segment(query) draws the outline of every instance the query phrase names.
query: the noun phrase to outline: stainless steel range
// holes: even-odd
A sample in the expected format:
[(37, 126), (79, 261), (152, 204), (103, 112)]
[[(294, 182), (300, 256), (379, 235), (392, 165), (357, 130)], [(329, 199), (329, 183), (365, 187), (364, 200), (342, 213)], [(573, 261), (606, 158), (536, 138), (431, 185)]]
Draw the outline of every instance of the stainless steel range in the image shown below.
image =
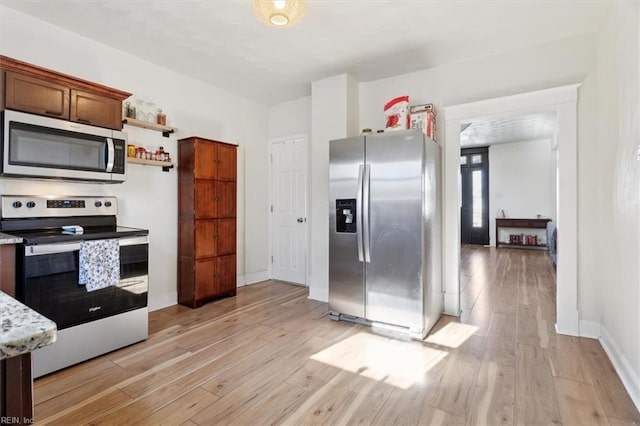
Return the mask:
[[(23, 238), (23, 243), (16, 247), (16, 298), (55, 322), (59, 328), (57, 343), (33, 353), (34, 378), (148, 338), (148, 230), (117, 226), (117, 201), (116, 197), (70, 196), (5, 196), (0, 197), (0, 231)], [(117, 240), (119, 248), (119, 280), (117, 284), (91, 291), (79, 284), (80, 250), (82, 241)]]

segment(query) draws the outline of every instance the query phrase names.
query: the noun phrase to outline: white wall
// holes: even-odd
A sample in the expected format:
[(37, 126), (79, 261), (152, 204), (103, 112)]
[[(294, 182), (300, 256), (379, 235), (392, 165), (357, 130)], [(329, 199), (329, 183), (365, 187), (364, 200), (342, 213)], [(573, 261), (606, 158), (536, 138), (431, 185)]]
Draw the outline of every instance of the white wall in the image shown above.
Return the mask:
[[(245, 268), (250, 275), (266, 269), (267, 238), (263, 235), (266, 219), (256, 218), (252, 214), (267, 210), (265, 200), (262, 196), (262, 181), (266, 175), (266, 136), (267, 132), (266, 107), (230, 93), (176, 73), (10, 9), (0, 6), (0, 53), (5, 55), (149, 98), (166, 111), (168, 124), (179, 128), (179, 134), (164, 139), (160, 133), (125, 126), (131, 142), (149, 147), (163, 146), (175, 156), (177, 152), (177, 139), (194, 135), (219, 140), (239, 143), (238, 206), (238, 278), (240, 283), (245, 281)], [(154, 309), (176, 303), (177, 193), (177, 172), (164, 173), (157, 167), (129, 165), (128, 170), (128, 181), (121, 185), (82, 184), (0, 179), (0, 193), (55, 194), (73, 195), (107, 194), (119, 196), (118, 222), (123, 225), (148, 228), (150, 232), (150, 308)], [(255, 240), (250, 240), (251, 248), (245, 251), (245, 209), (250, 212), (248, 232), (259, 234)], [(245, 163), (257, 172), (244, 177)]]
[[(556, 166), (555, 151), (551, 151), (550, 140), (537, 140), (523, 142), (497, 144), (489, 147), (489, 226), (490, 245), (495, 246), (495, 222), (496, 214), (499, 209), (504, 210), (507, 217), (516, 218), (534, 218), (539, 214), (543, 217), (556, 218), (555, 194), (551, 189), (555, 185), (554, 172)], [(528, 229), (525, 233), (545, 237), (545, 230), (534, 230)], [(508, 239), (506, 230), (502, 230), (499, 239), (504, 240)]]
[(311, 135), (311, 96), (307, 96), (299, 99), (275, 105), (269, 107), (268, 112), (268, 137), (272, 139), (296, 135)]
[(599, 256), (595, 272), (599, 286), (598, 296), (602, 307), (601, 317), (597, 318), (602, 324), (601, 334), (603, 343), (636, 403), (640, 408), (640, 152), (640, 76), (640, 7), (638, 2), (614, 3), (609, 16), (605, 17), (597, 48), (598, 98), (598, 140), (595, 149), (600, 165), (594, 171), (598, 183), (591, 189), (597, 194), (596, 214), (598, 219), (598, 226), (592, 230), (599, 240), (593, 241)]

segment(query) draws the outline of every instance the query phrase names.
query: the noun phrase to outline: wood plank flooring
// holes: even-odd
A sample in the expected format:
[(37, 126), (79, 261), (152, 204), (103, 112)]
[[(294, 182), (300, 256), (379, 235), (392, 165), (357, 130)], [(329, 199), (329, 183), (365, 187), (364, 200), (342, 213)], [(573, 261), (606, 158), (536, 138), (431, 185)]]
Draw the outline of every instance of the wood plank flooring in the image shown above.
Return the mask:
[(243, 425), (369, 424), (382, 425), (513, 425), (563, 424), (568, 425), (619, 425), (640, 424), (640, 417), (598, 341), (555, 335), (555, 274), (546, 252), (464, 246), (462, 250), (461, 299), (463, 310), (460, 318), (444, 316), (423, 343), (384, 333), (376, 333), (368, 327), (329, 320), (326, 304), (307, 299), (307, 289), (271, 281), (240, 288), (236, 297), (214, 302), (195, 310), (176, 305), (150, 314), (150, 339), (36, 380), (35, 386), (35, 416), (38, 424), (71, 425), (79, 424), (204, 425), (224, 424)]

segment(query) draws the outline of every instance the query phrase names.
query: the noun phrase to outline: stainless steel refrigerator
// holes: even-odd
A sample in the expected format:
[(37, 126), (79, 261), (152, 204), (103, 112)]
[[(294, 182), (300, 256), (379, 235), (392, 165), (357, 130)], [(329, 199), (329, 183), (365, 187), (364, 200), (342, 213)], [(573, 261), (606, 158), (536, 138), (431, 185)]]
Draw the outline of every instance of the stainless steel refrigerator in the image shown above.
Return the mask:
[(440, 150), (436, 143), (425, 137), (419, 128), (330, 141), (329, 193), (330, 197), (329, 255), (329, 309), (331, 319), (353, 321), (398, 330), (417, 338), (423, 338), (439, 318), (443, 307), (440, 181)]

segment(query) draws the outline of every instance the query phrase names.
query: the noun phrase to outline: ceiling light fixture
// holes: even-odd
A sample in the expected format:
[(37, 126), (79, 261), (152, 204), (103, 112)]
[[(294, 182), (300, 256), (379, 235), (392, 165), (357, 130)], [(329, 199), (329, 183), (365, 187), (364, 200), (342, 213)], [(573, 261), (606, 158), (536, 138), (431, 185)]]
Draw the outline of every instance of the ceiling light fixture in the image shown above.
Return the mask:
[(305, 11), (305, 0), (253, 0), (253, 11), (257, 18), (263, 23), (268, 26), (279, 28), (291, 27), (296, 25), (301, 22), (304, 17)]

